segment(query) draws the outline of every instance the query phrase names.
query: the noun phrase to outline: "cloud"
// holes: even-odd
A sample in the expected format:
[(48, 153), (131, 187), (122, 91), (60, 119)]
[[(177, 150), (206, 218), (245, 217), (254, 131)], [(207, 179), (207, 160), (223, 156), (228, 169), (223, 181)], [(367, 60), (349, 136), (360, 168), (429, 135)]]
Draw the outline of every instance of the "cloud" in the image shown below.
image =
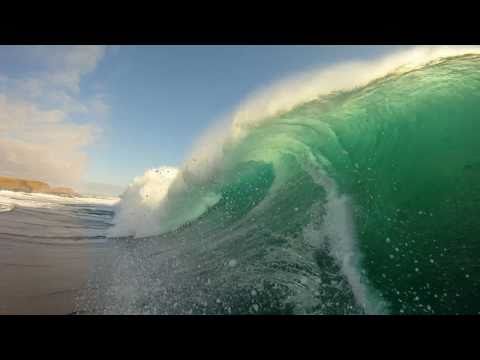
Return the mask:
[(106, 53), (106, 48), (102, 46), (39, 46), (23, 47), (0, 46), (0, 57), (5, 60), (0, 66), (0, 175), (6, 175), (44, 180), (56, 184), (75, 184), (81, 179), (86, 169), (87, 163), (86, 147), (94, 141), (101, 132), (100, 121), (108, 115), (109, 110), (104, 94), (95, 93), (87, 97), (81, 95), (81, 79), (87, 74), (93, 71)]
[(17, 80), (26, 80), (25, 83), (31, 85), (32, 81), (38, 85), (44, 85), (47, 81), (51, 87), (57, 87), (66, 89), (70, 91), (78, 91), (82, 76), (94, 71), (98, 64), (106, 54), (106, 47), (93, 45), (91, 46), (0, 46), (0, 53), (7, 63), (15, 63), (17, 68), (21, 68), (21, 72), (15, 76)]

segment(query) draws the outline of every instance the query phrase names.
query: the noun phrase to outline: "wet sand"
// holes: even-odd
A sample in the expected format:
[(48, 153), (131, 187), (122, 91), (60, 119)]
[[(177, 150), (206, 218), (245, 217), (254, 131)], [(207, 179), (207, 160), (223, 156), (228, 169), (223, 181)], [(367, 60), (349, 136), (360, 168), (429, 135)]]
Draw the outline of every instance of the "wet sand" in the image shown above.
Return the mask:
[(6, 238), (0, 234), (0, 314), (68, 314), (75, 311), (75, 299), (81, 289), (85, 287), (87, 283), (92, 252), (88, 249), (88, 245), (45, 244), (33, 242), (25, 242), (25, 238), (17, 237)]

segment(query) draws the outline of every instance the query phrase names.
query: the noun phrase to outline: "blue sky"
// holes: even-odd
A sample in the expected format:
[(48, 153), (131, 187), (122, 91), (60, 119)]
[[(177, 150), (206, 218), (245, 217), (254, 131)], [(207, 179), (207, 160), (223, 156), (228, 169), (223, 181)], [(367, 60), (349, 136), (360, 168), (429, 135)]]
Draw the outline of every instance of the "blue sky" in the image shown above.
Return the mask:
[[(320, 68), (342, 61), (373, 58), (400, 48), (396, 46), (131, 46), (97, 47), (17, 47), (2, 46), (0, 50), (0, 112), (3, 93), (3, 106), (12, 117), (6, 131), (0, 126), (0, 137), (14, 139), (19, 150), (8, 158), (0, 156), (0, 163), (12, 173), (26, 170), (18, 165), (18, 156), (23, 150), (20, 145), (33, 141), (39, 150), (45, 141), (26, 136), (25, 126), (22, 131), (17, 124), (28, 120), (14, 120), (28, 108), (44, 121), (35, 125), (30, 120), (29, 129), (50, 126), (49, 133), (59, 134), (55, 140), (49, 139), (49, 149), (58, 149), (52, 154), (61, 154), (73, 164), (81, 164), (85, 180), (125, 186), (135, 176), (141, 175), (148, 168), (164, 165), (179, 165), (191, 148), (192, 143), (220, 117), (229, 112), (252, 92), (286, 76), (305, 70)], [(64, 144), (74, 138), (71, 149)], [(69, 173), (64, 169), (57, 169), (57, 173)], [(84, 151), (89, 158), (84, 159), (80, 156)], [(56, 115), (60, 118), (52, 120), (47, 117)], [(58, 140), (66, 134), (65, 142)], [(11, 158), (17, 159), (16, 166)]]

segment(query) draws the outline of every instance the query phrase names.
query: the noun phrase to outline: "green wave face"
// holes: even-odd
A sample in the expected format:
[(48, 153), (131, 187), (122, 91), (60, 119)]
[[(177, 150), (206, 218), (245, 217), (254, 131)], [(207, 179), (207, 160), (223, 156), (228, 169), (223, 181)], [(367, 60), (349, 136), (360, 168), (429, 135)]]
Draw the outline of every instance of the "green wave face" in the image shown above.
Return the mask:
[(334, 110), (328, 113), (324, 121), (329, 123), (339, 142), (348, 155), (349, 161), (345, 166), (335, 166), (334, 176), (344, 191), (352, 195), (356, 204), (355, 218), (360, 249), (365, 258), (362, 264), (372, 285), (377, 288), (388, 302), (393, 313), (476, 313), (480, 312), (479, 271), (479, 248), (480, 222), (478, 218), (480, 207), (480, 144), (478, 137), (480, 126), (480, 86), (479, 59), (476, 55), (448, 59), (404, 75), (384, 79), (363, 89), (347, 94)]
[[(463, 56), (441, 61), (403, 75), (386, 77), (366, 87), (307, 104), (277, 119), (266, 129), (260, 131), (282, 131), (307, 145), (311, 152), (328, 159), (328, 174), (336, 181), (342, 192), (351, 196), (355, 204), (354, 219), (359, 249), (364, 257), (361, 265), (371, 285), (379, 291), (393, 313), (478, 313), (480, 306), (479, 281), (480, 277), (478, 236), (480, 232), (480, 143), (478, 136), (480, 129), (480, 58), (476, 56)], [(288, 131), (288, 126), (300, 128), (293, 131)]]
[[(149, 257), (142, 266), (161, 269), (154, 273), (172, 274), (167, 296), (157, 291), (142, 295), (142, 304), (154, 302), (166, 312), (221, 313), (284, 313), (355, 314), (384, 312), (398, 314), (475, 314), (480, 312), (480, 250), (479, 246), (480, 222), (480, 57), (472, 54), (440, 60), (409, 72), (390, 75), (361, 88), (335, 94), (307, 103), (249, 130), (248, 135), (238, 143), (225, 147), (222, 165), (209, 181), (188, 180), (190, 190), (172, 195), (171, 219), (177, 219), (205, 197), (214, 193), (218, 200), (200, 217), (167, 234), (143, 243), (144, 253), (153, 253), (153, 249), (164, 249), (161, 255)], [(177, 259), (175, 268), (165, 259), (166, 249)]]

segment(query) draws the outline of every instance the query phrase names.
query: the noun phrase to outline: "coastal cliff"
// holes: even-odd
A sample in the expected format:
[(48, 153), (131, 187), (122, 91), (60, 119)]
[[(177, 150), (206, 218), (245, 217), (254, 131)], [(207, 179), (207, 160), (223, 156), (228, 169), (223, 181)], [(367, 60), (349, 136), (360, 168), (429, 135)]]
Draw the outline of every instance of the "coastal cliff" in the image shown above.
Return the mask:
[(21, 179), (10, 177), (6, 177), (0, 176), (0, 190), (4, 190), (17, 191), (31, 193), (41, 193), (57, 195), (64, 196), (79, 196), (73, 189), (66, 187), (50, 187), (50, 185), (46, 183), (41, 181)]

